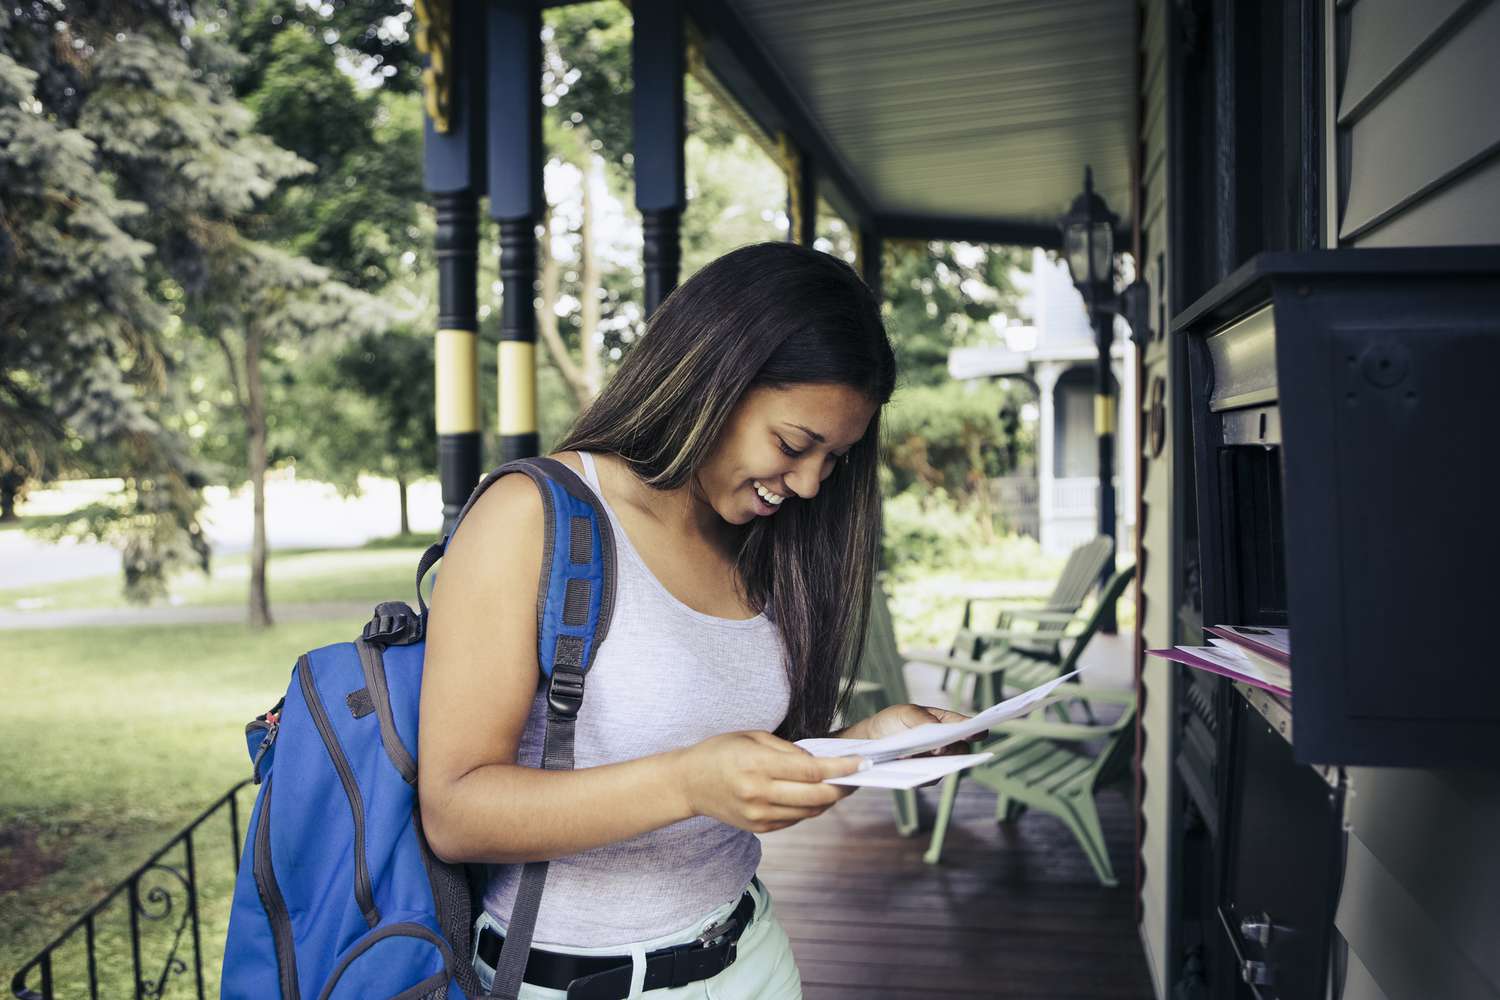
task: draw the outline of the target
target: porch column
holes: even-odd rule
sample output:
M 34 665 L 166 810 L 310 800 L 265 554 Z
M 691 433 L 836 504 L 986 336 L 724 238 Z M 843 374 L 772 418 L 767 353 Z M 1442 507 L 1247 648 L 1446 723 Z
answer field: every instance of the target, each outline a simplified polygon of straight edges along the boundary
M 811 161 L 786 132 L 781 132 L 778 138 L 779 163 L 787 185 L 786 208 L 787 220 L 787 240 L 804 246 L 812 246 L 816 236 L 817 212 L 816 176 Z
M 487 8 L 490 215 L 498 222 L 502 292 L 498 352 L 498 426 L 501 463 L 538 454 L 535 335 L 536 231 L 544 210 L 540 91 L 541 69 L 541 11 L 537 0 L 497 0 Z
M 1091 315 L 1095 328 L 1098 354 L 1095 366 L 1095 425 L 1098 453 L 1098 531 L 1111 540 L 1113 547 L 1110 559 L 1101 570 L 1099 584 L 1101 594 L 1114 572 L 1118 547 L 1114 472 L 1115 437 L 1117 429 L 1118 399 L 1115 380 L 1111 370 L 1111 349 L 1114 333 L 1114 312 L 1104 309 L 1092 309 Z M 1117 631 L 1114 606 L 1110 606 L 1102 615 L 1100 631 L 1113 636 Z
M 787 161 L 789 240 L 803 246 L 811 247 L 815 243 L 817 224 L 817 191 L 816 176 L 811 159 L 787 139 L 784 146 L 788 153 Z
M 632 97 L 634 166 L 637 206 L 641 213 L 643 229 L 644 309 L 648 318 L 677 285 L 680 265 L 680 222 L 685 203 L 685 128 L 684 77 L 686 66 L 683 0 L 636 0 L 631 6 L 634 23 L 631 52 L 634 88 Z
M 1133 344 L 1127 337 L 1124 341 L 1124 354 L 1122 360 L 1112 363 L 1112 370 L 1119 388 L 1118 407 L 1119 418 L 1118 453 L 1121 458 L 1128 458 L 1135 447 L 1139 400 L 1136 393 L 1135 370 L 1135 350 Z M 1117 460 L 1117 478 L 1119 486 L 1116 492 L 1121 501 L 1117 518 L 1122 522 L 1131 518 L 1135 509 L 1136 495 L 1135 461 L 1131 460 Z M 1130 538 L 1118 534 L 1117 554 L 1120 550 L 1134 551 L 1134 528 Z
M 471 190 L 435 194 L 439 310 L 435 346 L 436 422 L 444 533 L 448 532 L 480 476 L 481 450 L 478 398 L 478 371 L 476 287 L 477 261 L 477 200 Z
M 422 80 L 424 103 L 424 188 L 431 193 L 437 224 L 435 243 L 438 267 L 438 316 L 434 347 L 435 413 L 444 529 L 447 533 L 480 476 L 481 461 L 477 358 L 477 204 L 486 191 L 485 171 L 482 13 L 476 7 L 418 4 L 416 42 L 426 59 Z
M 1055 408 L 1055 387 L 1064 369 L 1063 365 L 1053 362 L 1037 364 L 1034 374 L 1039 393 L 1040 424 L 1037 443 L 1039 538 L 1042 549 L 1048 552 L 1053 551 L 1050 543 L 1054 527 L 1052 522 L 1054 491 L 1055 433 L 1056 429 Z
M 883 306 L 884 297 L 883 288 L 883 240 L 873 228 L 861 227 L 857 232 L 855 241 L 856 257 L 856 268 L 865 282 L 872 292 L 878 304 Z

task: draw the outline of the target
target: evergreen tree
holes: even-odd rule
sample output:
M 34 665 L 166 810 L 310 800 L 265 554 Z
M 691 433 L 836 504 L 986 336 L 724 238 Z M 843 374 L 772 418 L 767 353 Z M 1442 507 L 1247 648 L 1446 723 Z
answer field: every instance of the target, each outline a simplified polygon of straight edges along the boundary
M 207 549 L 195 519 L 203 479 L 179 433 L 192 382 L 173 377 L 197 337 L 219 348 L 248 440 L 246 461 L 257 499 L 250 616 L 257 625 L 271 621 L 265 587 L 264 483 L 267 421 L 262 366 L 268 356 L 308 336 L 345 336 L 380 327 L 384 321 L 372 301 L 331 278 L 327 270 L 252 238 L 258 213 L 279 184 L 313 167 L 255 130 L 253 117 L 228 87 L 238 60 L 211 20 L 190 34 L 186 7 L 86 3 L 61 16 L 39 5 L 0 15 L 0 86 L 6 90 L 0 128 L 7 132 L 0 159 L 0 203 L 4 204 L 7 321 L 0 328 L 0 394 L 19 418 L 0 447 L 34 466 L 36 456 L 72 454 L 77 466 L 124 475 L 127 487 L 116 501 L 84 511 L 82 532 L 121 543 L 128 591 L 138 597 L 162 592 L 166 571 L 191 557 L 206 568 Z
M 202 479 L 185 438 L 168 430 L 163 419 L 174 375 L 171 316 L 157 293 L 156 246 L 141 235 L 148 226 L 148 205 L 118 190 L 114 159 L 81 118 L 94 82 L 88 71 L 122 32 L 85 4 L 81 23 L 60 21 L 50 7 L 31 6 L 0 10 L 0 474 L 6 478 L 7 506 L 32 482 L 74 472 L 120 475 L 125 483 L 118 496 L 86 509 L 70 530 L 121 546 L 127 594 L 138 599 L 161 593 L 167 573 L 178 565 L 207 565 L 208 550 L 197 520 Z M 136 30 L 176 40 L 173 12 L 152 6 L 118 12 Z

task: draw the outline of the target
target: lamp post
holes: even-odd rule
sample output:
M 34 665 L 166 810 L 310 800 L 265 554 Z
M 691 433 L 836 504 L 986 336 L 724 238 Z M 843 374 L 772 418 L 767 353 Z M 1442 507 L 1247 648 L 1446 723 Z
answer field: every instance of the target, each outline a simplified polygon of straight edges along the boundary
M 1098 505 L 1099 532 L 1116 542 L 1116 507 L 1113 481 L 1114 461 L 1114 442 L 1117 408 L 1110 359 L 1113 336 L 1113 319 L 1117 306 L 1114 290 L 1114 230 L 1119 220 L 1093 189 L 1091 168 L 1086 167 L 1084 191 L 1060 220 L 1065 257 L 1074 283 L 1086 304 L 1095 335 L 1097 349 L 1095 427 L 1098 439 L 1099 500 Z M 1113 607 L 1105 609 L 1101 629 L 1111 634 L 1117 631 Z M 1101 589 L 1114 570 L 1112 557 L 1100 576 Z

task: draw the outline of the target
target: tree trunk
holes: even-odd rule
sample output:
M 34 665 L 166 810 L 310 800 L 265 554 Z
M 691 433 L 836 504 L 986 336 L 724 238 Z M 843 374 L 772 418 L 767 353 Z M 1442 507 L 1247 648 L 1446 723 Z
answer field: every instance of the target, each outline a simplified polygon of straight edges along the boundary
M 400 532 L 403 537 L 411 534 L 409 518 L 408 491 L 408 484 L 404 475 L 397 475 L 397 481 L 399 496 L 400 520 Z
M 603 339 L 599 329 L 601 281 L 593 243 L 594 217 L 593 187 L 603 162 L 601 157 L 586 153 L 586 165 L 583 173 L 580 242 L 581 269 L 580 280 L 581 315 L 580 344 L 583 380 L 588 396 L 587 400 L 579 400 L 582 407 L 599 395 L 603 381 Z
M 538 243 L 538 264 L 541 302 L 537 314 L 537 325 L 541 335 L 541 342 L 577 399 L 580 409 L 586 406 L 591 399 L 584 374 L 573 360 L 559 331 L 556 308 L 560 287 L 560 270 L 551 249 L 551 226 L 552 214 L 550 207 L 543 213 L 543 234 Z
M 13 522 L 17 520 L 16 505 L 19 494 L 24 482 L 22 477 L 13 473 L 0 474 L 0 522 Z
M 266 628 L 273 624 L 269 604 L 266 577 L 268 553 L 265 518 L 265 477 L 267 469 L 267 422 L 264 390 L 261 379 L 261 346 L 263 337 L 257 325 L 252 322 L 246 332 L 244 366 L 246 384 L 245 407 L 248 429 L 248 461 L 253 493 L 253 529 L 250 559 L 249 622 L 253 628 Z

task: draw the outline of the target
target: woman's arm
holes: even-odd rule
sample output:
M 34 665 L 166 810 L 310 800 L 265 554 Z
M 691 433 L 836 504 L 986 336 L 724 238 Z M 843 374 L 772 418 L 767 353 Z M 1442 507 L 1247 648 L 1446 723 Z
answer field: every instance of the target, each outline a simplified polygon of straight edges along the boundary
M 764 732 L 727 734 L 691 747 L 621 763 L 572 771 L 546 771 L 514 763 L 539 680 L 536 646 L 536 591 L 542 570 L 543 506 L 534 484 L 524 475 L 513 475 L 493 485 L 466 516 L 443 561 L 430 613 L 420 710 L 418 791 L 426 837 L 438 856 L 450 861 L 511 863 L 560 857 L 626 839 L 702 813 L 757 832 L 780 828 L 825 810 L 847 792 L 820 781 L 856 770 L 857 758 L 818 759 Z

